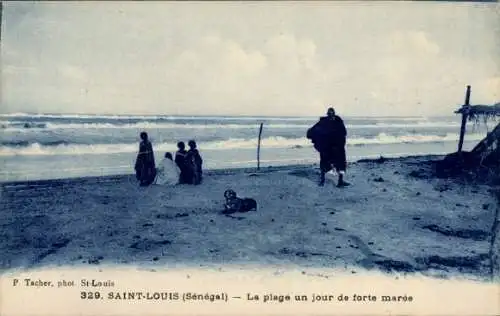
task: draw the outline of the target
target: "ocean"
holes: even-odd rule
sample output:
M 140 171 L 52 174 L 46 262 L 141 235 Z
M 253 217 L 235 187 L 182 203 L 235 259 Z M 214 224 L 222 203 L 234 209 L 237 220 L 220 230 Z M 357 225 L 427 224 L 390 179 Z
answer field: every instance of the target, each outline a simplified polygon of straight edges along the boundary
M 150 116 L 33 114 L 16 113 L 0 115 L 0 181 L 16 181 L 124 174 L 132 174 L 138 146 L 140 132 L 147 131 L 152 142 L 157 162 L 161 160 L 165 152 L 175 152 L 177 142 L 195 139 L 203 157 L 205 169 L 256 167 L 259 125 L 263 123 L 261 150 L 261 167 L 295 164 L 309 164 L 318 162 L 318 155 L 305 135 L 308 128 L 317 121 L 319 117 L 245 117 L 223 116 L 172 116 L 164 115 Z M 348 162 L 352 162 L 363 158 L 392 157 L 427 154 L 444 154 L 456 151 L 460 126 L 460 115 L 445 117 L 343 117 L 348 132 L 347 147 Z M 493 128 L 494 121 L 488 125 L 469 122 L 463 149 L 469 150 Z

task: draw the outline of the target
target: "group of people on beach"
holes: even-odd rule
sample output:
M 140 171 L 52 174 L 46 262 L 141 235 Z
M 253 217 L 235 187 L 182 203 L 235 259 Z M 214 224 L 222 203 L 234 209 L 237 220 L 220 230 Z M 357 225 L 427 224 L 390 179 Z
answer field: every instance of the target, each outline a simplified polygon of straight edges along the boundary
M 141 186 L 147 186 L 154 183 L 163 185 L 190 184 L 199 185 L 202 181 L 202 168 L 203 160 L 197 148 L 196 142 L 193 140 L 188 141 L 189 150 L 186 150 L 184 142 L 177 142 L 178 150 L 175 155 L 175 159 L 172 159 L 171 153 L 166 152 L 160 167 L 156 169 L 153 149 L 146 132 L 140 134 L 141 141 L 135 167 L 136 176 Z M 306 137 L 312 141 L 315 149 L 319 152 L 320 158 L 320 174 L 319 185 L 323 186 L 325 182 L 325 177 L 328 172 L 334 169 L 338 172 L 338 187 L 345 187 L 350 185 L 344 178 L 347 165 L 345 148 L 346 144 L 347 131 L 342 119 L 336 114 L 334 108 L 330 107 L 327 111 L 326 116 L 320 118 L 318 122 L 309 129 L 307 131 Z
M 175 160 L 170 152 L 166 152 L 163 159 L 158 167 L 156 167 L 154 153 L 152 144 L 146 132 L 141 132 L 140 135 L 141 140 L 139 146 L 139 150 L 135 165 L 135 172 L 137 180 L 140 182 L 140 186 L 148 186 L 154 183 L 160 185 L 192 184 L 195 185 L 201 184 L 202 180 L 202 168 L 203 160 L 194 140 L 188 141 L 189 150 L 186 150 L 185 143 L 181 141 L 176 144 L 178 149 L 175 155 Z

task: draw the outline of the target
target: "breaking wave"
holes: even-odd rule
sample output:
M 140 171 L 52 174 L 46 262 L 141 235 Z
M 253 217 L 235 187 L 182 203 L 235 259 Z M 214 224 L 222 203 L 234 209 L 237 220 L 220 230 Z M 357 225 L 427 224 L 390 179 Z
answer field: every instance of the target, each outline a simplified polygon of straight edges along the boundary
M 13 121 L 15 122 L 6 122 L 0 125 L 1 128 L 5 130 L 12 131 L 26 129 L 109 129 L 222 129 L 254 129 L 259 127 L 259 123 L 251 124 L 206 124 L 174 123 L 150 122 L 146 121 L 134 123 L 63 123 L 45 122 L 41 123 L 23 122 Z M 266 124 L 266 128 L 307 128 L 311 125 L 299 124 Z
M 12 132 L 27 130 L 47 130 L 70 129 L 135 129 L 139 130 L 170 129 L 257 129 L 260 123 L 248 124 L 234 124 L 212 123 L 206 124 L 154 122 L 144 121 L 133 123 L 112 123 L 108 122 L 104 123 L 66 123 L 44 122 L 3 121 L 0 125 L 1 130 Z M 371 129 L 394 128 L 406 129 L 425 128 L 439 128 L 454 127 L 458 128 L 460 126 L 458 122 L 424 122 L 415 122 L 411 124 L 392 123 L 386 123 L 376 122 L 372 124 L 355 124 L 347 122 L 346 127 L 349 129 Z M 313 123 L 309 124 L 296 124 L 290 123 L 286 124 L 272 123 L 264 124 L 264 129 L 306 129 L 312 126 Z
M 11 113 L 7 114 L 0 114 L 0 117 L 11 118 L 36 118 L 59 119 L 97 119 L 120 120 L 128 119 L 135 120 L 177 120 L 181 119 L 192 120 L 277 120 L 286 121 L 309 120 L 316 120 L 318 117 L 279 117 L 257 116 L 185 116 L 163 115 L 114 115 L 80 114 L 41 114 L 19 113 Z
M 33 155 L 72 155 L 95 154 L 132 153 L 136 152 L 139 144 L 133 143 L 101 144 L 77 144 L 60 141 L 41 143 L 31 143 L 24 141 L 20 142 L 7 142 L 1 143 L 0 150 L 0 156 Z M 405 135 L 397 136 L 380 133 L 375 137 L 371 138 L 361 137 L 348 138 L 347 145 L 352 146 L 395 144 L 433 143 L 457 141 L 459 135 L 450 133 L 442 136 L 432 135 Z M 251 139 L 231 138 L 232 139 L 202 142 L 199 143 L 200 150 L 220 150 L 243 149 L 252 149 L 256 148 L 258 140 L 255 138 Z M 311 147 L 311 142 L 305 138 L 288 138 L 276 136 L 262 139 L 261 144 L 263 148 L 290 148 Z M 176 151 L 176 142 L 168 143 L 153 143 L 155 151 Z M 484 136 L 480 134 L 469 134 L 466 139 L 469 140 L 481 140 Z

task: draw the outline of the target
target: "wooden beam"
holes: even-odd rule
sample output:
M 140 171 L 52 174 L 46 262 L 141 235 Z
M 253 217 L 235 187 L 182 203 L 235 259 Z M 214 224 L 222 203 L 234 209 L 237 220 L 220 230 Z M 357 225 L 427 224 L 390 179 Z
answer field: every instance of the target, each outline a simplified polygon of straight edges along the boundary
M 470 101 L 471 87 L 469 84 L 466 91 L 465 102 L 462 107 L 463 111 L 462 112 L 462 120 L 461 124 L 459 141 L 458 146 L 458 152 L 460 153 L 462 150 L 466 128 L 466 126 L 468 115 L 468 109 L 470 105 Z
M 3 23 L 1 22 L 3 22 L 2 17 L 3 19 L 3 1 L 0 0 L 0 46 L 2 42 L 2 27 Z
M 261 136 L 263 128 L 263 123 L 261 123 L 260 126 L 258 138 L 257 158 L 257 170 L 260 170 L 260 156 L 261 140 Z

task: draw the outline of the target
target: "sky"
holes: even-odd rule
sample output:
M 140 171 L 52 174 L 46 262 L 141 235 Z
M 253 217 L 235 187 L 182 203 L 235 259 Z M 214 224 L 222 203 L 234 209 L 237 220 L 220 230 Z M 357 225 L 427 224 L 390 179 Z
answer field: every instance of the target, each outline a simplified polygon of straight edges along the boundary
M 333 106 L 339 114 L 349 116 L 418 116 L 449 115 L 463 103 L 466 85 L 472 85 L 471 104 L 492 104 L 500 101 L 500 3 L 428 2 L 192 2 L 76 2 L 5 2 L 2 23 L 1 56 L 1 112 L 116 114 L 311 116 L 324 114 L 328 106 Z

